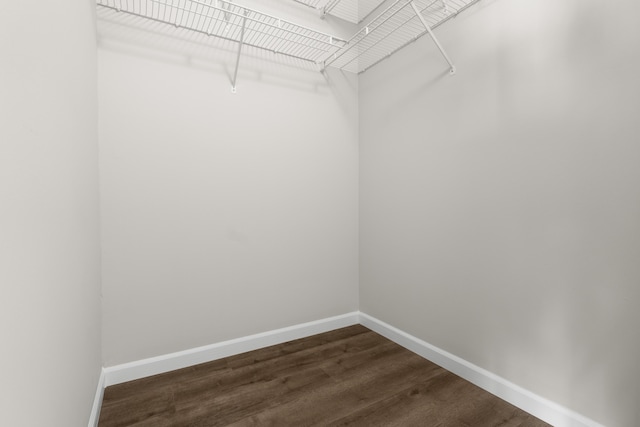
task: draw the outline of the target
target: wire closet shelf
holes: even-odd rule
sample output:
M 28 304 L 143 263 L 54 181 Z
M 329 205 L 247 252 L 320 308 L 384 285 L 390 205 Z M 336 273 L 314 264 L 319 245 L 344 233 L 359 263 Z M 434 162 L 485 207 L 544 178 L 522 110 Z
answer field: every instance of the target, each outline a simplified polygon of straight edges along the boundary
M 321 11 L 323 15 L 331 15 L 345 20 L 355 24 L 361 23 L 376 9 L 385 1 L 383 0 L 293 0 L 297 2 Z
M 331 66 L 355 73 L 362 73 L 426 34 L 430 35 L 451 67 L 452 74 L 455 68 L 431 31 L 479 1 L 480 0 L 396 0 L 360 30 L 348 41 L 346 45 L 325 61 L 325 67 Z
M 223 0 L 97 0 L 98 5 L 119 11 L 227 40 L 238 42 L 240 48 L 244 45 L 261 49 L 302 60 L 320 64 L 346 44 L 345 40 L 308 28 Z
M 333 13 L 341 3 L 357 10 L 359 5 L 364 5 L 360 13 L 368 14 L 384 5 L 388 5 L 383 11 L 365 25 L 349 40 L 344 40 L 234 3 L 230 0 L 95 0 L 100 6 L 238 43 L 237 56 L 231 91 L 235 90 L 241 50 L 245 45 L 317 64 L 322 70 L 331 67 L 354 73 L 362 73 L 424 35 L 429 34 L 454 73 L 455 67 L 434 35 L 432 30 L 481 0 L 397 0 L 393 1 L 369 0 L 310 0 L 294 0 L 305 5 Z

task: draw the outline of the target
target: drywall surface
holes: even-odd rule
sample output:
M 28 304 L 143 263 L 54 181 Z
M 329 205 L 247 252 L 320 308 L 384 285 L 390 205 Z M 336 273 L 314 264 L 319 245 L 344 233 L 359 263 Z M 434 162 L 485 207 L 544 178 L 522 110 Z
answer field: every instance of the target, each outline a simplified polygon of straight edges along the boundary
M 0 287 L 0 336 L 2 341 L 0 355 L 0 426 L 47 426 L 62 427 L 87 425 L 101 369 L 98 173 L 95 11 L 90 1 L 55 2 L 4 2 L 0 16 Z
M 105 367 L 209 344 L 353 311 L 358 309 L 357 162 L 357 79 L 333 72 L 322 75 L 315 66 L 285 60 L 271 53 L 242 49 L 236 94 L 230 92 L 236 57 L 237 43 L 217 44 L 215 39 L 98 10 L 102 237 L 103 241 L 104 347 Z M 318 26 L 328 24 L 315 14 L 309 16 Z M 292 2 L 298 11 L 314 12 Z
M 640 426 L 639 408 L 640 312 L 637 308 L 640 298 L 640 120 L 640 29 L 634 20 L 640 13 L 640 3 L 626 0 L 611 8 L 593 0 L 558 2 L 547 0 L 485 1 L 441 27 L 436 33 L 459 69 L 457 75 L 448 77 L 446 64 L 428 38 L 424 38 L 360 76 L 360 156 L 361 310 L 607 426 Z

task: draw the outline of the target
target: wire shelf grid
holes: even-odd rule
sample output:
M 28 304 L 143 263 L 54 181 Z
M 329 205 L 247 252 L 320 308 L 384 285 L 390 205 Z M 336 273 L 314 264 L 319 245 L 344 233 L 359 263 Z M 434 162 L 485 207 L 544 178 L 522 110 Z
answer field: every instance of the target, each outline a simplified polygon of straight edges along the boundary
M 293 0 L 296 2 L 311 7 L 315 9 L 319 9 L 319 10 L 323 9 L 330 0 Z
M 350 39 L 345 46 L 325 61 L 325 66 L 330 66 L 356 73 L 361 73 L 372 67 L 414 41 L 429 33 L 414 10 L 413 5 L 418 9 L 427 24 L 432 30 L 480 0 L 396 0 Z
M 198 32 L 299 59 L 316 63 L 321 63 L 347 43 L 342 39 L 320 32 L 223 0 L 97 0 L 98 5 L 119 11 Z
M 376 9 L 385 1 L 382 0 L 331 0 L 325 9 L 325 13 L 338 17 L 357 24 L 363 22 Z
M 378 7 L 385 1 L 383 0 L 293 0 L 297 2 L 322 11 L 322 13 L 334 16 L 355 24 L 361 23 L 367 17 Z

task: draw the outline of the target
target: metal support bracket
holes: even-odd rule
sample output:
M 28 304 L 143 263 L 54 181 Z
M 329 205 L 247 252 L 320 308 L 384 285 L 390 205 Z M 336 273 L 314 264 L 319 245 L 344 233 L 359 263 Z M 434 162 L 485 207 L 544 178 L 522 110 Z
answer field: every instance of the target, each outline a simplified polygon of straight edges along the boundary
M 429 25 L 424 18 L 418 9 L 413 0 L 409 2 L 415 13 L 421 22 L 428 32 L 433 41 L 450 67 L 450 73 L 451 75 L 455 74 L 456 70 L 455 66 L 452 62 L 439 42 L 432 31 Z
M 245 33 L 246 23 L 248 12 L 249 11 L 245 10 L 243 19 L 242 24 L 241 34 L 238 48 L 235 69 L 233 77 L 231 92 L 236 93 L 237 92 L 236 87 L 237 80 L 237 76 L 242 48 L 244 43 L 244 37 Z

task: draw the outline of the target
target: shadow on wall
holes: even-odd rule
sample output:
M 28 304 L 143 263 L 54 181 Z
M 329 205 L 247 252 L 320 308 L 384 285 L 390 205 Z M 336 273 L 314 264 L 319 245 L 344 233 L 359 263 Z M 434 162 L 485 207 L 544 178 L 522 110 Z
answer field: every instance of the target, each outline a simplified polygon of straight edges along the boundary
M 98 46 L 103 49 L 175 65 L 189 67 L 227 76 L 230 89 L 234 77 L 239 45 L 237 42 L 206 35 L 109 9 L 97 7 Z M 332 94 L 326 73 L 322 73 L 319 65 L 306 61 L 243 45 L 239 61 L 237 82 L 250 80 L 290 89 L 324 95 Z

